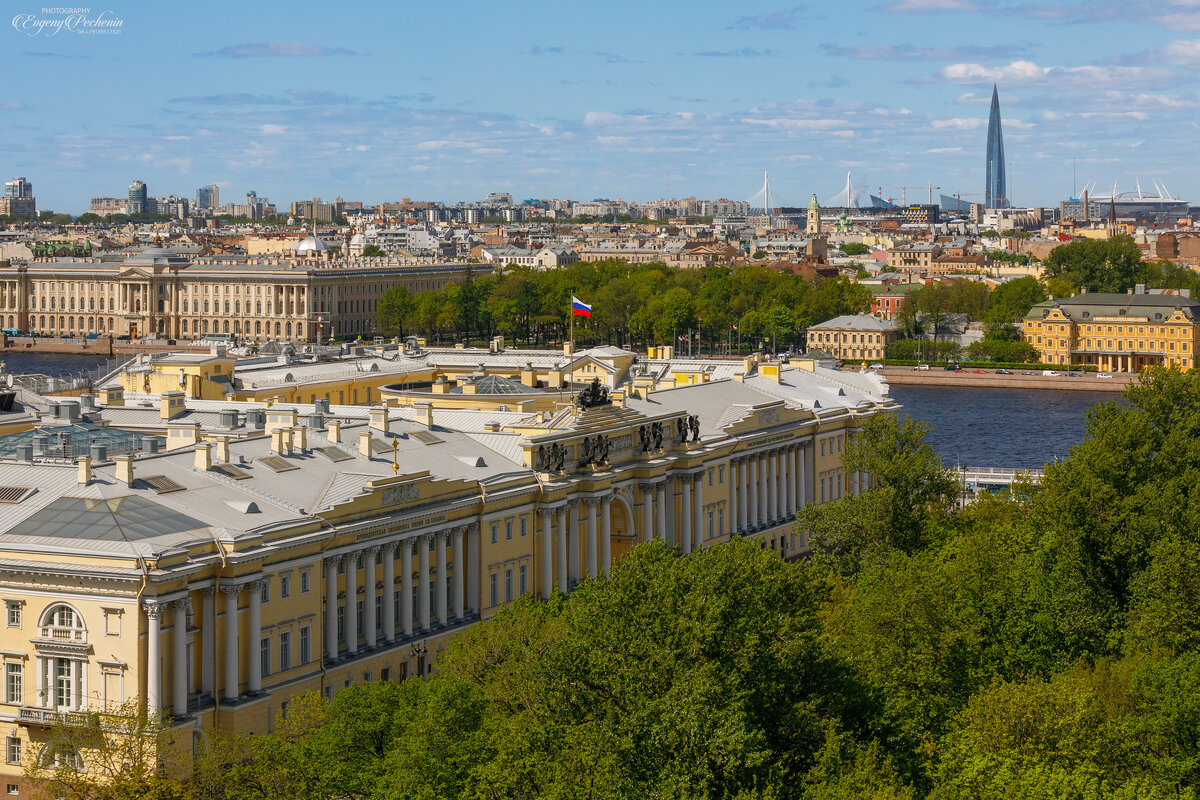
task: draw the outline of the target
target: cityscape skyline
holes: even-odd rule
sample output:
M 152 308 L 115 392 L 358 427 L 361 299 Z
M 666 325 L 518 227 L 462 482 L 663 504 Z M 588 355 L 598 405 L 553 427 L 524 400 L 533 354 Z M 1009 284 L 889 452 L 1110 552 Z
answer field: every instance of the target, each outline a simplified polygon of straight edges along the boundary
M 179 7 L 128 7 L 110 12 L 122 22 L 116 35 L 38 32 L 14 20 L 5 32 L 10 50 L 38 68 L 39 86 L 14 81 L 0 92 L 0 171 L 35 183 L 40 208 L 82 214 L 92 196 L 118 196 L 133 178 L 144 180 L 152 194 L 189 196 L 210 183 L 234 198 L 256 187 L 280 204 L 316 196 L 382 202 L 407 197 L 453 203 L 507 190 L 517 198 L 617 198 L 645 201 L 668 196 L 748 199 L 769 171 L 780 205 L 801 206 L 814 190 L 823 201 L 840 191 L 850 170 L 859 193 L 920 199 L 920 188 L 981 203 L 986 179 L 977 153 L 985 144 L 987 89 L 997 82 L 1005 114 L 1008 187 L 1019 205 L 1054 205 L 1088 182 L 1123 190 L 1162 179 L 1176 196 L 1195 199 L 1200 173 L 1185 157 L 1200 105 L 1195 67 L 1200 55 L 1200 11 L 1191 2 L 1000 3 L 983 6 L 970 0 L 898 0 L 864 8 L 760 3 L 737 8 L 702 2 L 685 18 L 667 9 L 610 4 L 603 15 L 536 2 L 506 14 L 468 3 L 465 12 L 368 4 L 351 14 L 314 16 L 317 7 L 301 5 L 293 15 L 217 2 L 202 18 Z M 54 102 L 43 86 L 78 86 L 83 73 L 138 76 L 73 92 L 71 103 Z M 396 31 L 438 32 L 396 38 Z M 179 69 L 145 69 L 155 62 Z

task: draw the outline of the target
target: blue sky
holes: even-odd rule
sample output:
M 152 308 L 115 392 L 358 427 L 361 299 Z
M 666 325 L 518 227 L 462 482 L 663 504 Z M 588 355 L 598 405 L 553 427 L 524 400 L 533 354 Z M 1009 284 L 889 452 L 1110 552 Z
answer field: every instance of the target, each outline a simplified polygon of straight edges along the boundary
M 27 22 L 5 25 L 2 41 L 10 69 L 0 92 L 0 175 L 29 177 L 42 207 L 80 214 L 92 196 L 123 196 L 134 177 L 146 181 L 152 195 L 193 195 L 200 184 L 219 183 L 225 202 L 254 189 L 281 205 L 304 198 L 476 200 L 490 191 L 510 191 L 517 197 L 651 200 L 670 195 L 749 199 L 768 170 L 776 197 L 803 206 L 812 192 L 827 201 L 843 187 L 848 170 L 859 189 L 920 201 L 928 184 L 973 200 L 982 192 L 986 124 L 992 81 L 1000 83 L 1010 195 L 1016 204 L 1051 205 L 1071 193 L 1073 157 L 1079 182 L 1124 190 L 1159 179 L 1175 194 L 1200 204 L 1200 164 L 1194 156 L 1200 98 L 1200 0 L 1029 2 L 1022 0 L 848 0 L 840 3 L 556 2 L 227 3 L 139 2 L 91 8 L 121 22 L 119 35 L 34 32 Z M 43 7 L 17 0 L 7 12 L 44 19 Z

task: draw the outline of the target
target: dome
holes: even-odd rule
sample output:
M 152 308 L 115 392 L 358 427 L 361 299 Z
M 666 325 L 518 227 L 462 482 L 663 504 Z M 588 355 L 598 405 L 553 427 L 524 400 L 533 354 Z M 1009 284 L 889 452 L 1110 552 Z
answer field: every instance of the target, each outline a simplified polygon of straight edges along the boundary
M 365 238 L 362 233 L 357 233 L 351 238 L 350 243 L 352 245 L 365 245 Z
M 324 241 L 314 235 L 310 234 L 299 243 L 296 249 L 296 254 L 300 256 L 327 252 L 331 249 Z

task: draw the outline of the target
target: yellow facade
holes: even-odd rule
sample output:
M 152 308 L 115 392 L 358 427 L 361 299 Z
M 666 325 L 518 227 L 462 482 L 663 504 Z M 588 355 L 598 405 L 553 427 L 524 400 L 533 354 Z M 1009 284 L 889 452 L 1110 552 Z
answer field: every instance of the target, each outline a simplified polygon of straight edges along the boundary
M 1163 296 L 1157 305 L 1126 306 L 1121 302 L 1130 297 L 1155 297 L 1146 295 L 1103 295 L 1083 294 L 1067 300 L 1036 305 L 1023 321 L 1023 338 L 1039 351 L 1043 363 L 1063 365 L 1092 365 L 1102 372 L 1135 372 L 1149 366 L 1172 366 L 1187 370 L 1195 367 L 1196 350 L 1200 340 L 1194 312 L 1198 305 L 1181 297 Z M 1116 298 L 1115 302 L 1105 302 L 1103 298 Z

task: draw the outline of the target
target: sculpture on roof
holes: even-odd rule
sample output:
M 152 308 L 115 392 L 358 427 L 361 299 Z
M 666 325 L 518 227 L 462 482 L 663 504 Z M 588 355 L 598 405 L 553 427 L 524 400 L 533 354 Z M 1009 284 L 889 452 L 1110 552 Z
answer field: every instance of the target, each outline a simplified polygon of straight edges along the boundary
M 584 409 L 611 404 L 611 400 L 608 388 L 601 385 L 598 378 L 593 378 L 592 382 L 584 387 L 576 397 L 576 403 L 580 409 Z

